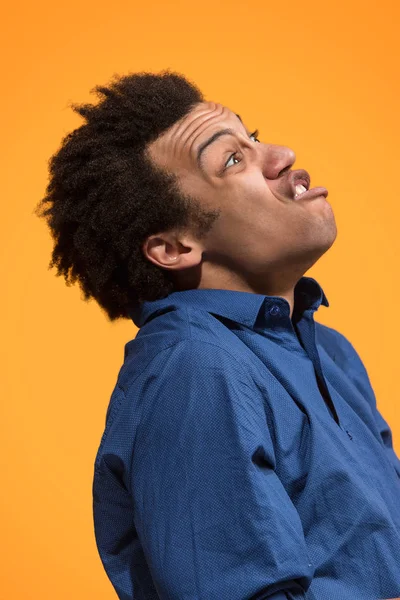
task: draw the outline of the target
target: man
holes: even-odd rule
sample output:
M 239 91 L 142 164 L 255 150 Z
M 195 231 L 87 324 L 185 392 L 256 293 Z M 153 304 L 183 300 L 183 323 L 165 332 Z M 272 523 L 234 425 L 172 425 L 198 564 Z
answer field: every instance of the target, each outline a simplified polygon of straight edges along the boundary
M 130 75 L 108 88 L 98 88 L 106 97 L 98 107 L 79 107 L 88 124 L 72 133 L 52 162 L 52 179 L 45 200 L 57 243 L 52 258 L 60 273 L 78 278 L 87 298 L 94 297 L 110 319 L 130 316 L 139 329 L 135 339 L 126 344 L 124 360 L 109 404 L 104 431 L 96 457 L 93 487 L 94 527 L 101 560 L 119 598 L 141 600 L 345 600 L 389 598 L 400 595 L 400 461 L 394 453 L 390 428 L 379 412 L 367 372 L 354 347 L 342 334 L 313 320 L 317 309 L 329 303 L 319 283 L 303 274 L 332 246 L 338 232 L 326 189 L 311 186 L 308 172 L 293 168 L 296 154 L 289 148 L 261 141 L 235 112 L 218 103 L 206 101 L 197 88 L 180 75 L 167 73 Z

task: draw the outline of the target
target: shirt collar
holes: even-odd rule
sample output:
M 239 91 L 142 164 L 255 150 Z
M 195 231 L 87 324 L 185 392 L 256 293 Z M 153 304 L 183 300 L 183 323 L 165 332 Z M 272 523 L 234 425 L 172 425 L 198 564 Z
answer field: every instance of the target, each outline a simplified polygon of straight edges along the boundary
M 254 327 L 262 308 L 266 314 L 273 305 L 278 305 L 288 316 L 290 312 L 289 304 L 284 298 L 234 290 L 216 289 L 192 289 L 181 291 L 173 292 L 164 298 L 153 301 L 146 301 L 130 308 L 129 314 L 135 325 L 140 329 L 156 313 L 161 312 L 167 308 L 188 306 L 200 309 L 224 317 L 252 328 Z M 328 307 L 329 303 L 322 288 L 315 279 L 308 277 L 302 277 L 296 284 L 294 292 L 294 312 L 299 318 L 307 310 L 313 312 L 317 310 L 321 304 Z

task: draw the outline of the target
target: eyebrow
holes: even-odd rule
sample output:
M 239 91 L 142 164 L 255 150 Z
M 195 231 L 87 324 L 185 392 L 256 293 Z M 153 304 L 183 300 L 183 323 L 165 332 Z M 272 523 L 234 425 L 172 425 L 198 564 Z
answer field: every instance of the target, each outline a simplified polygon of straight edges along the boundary
M 197 153 L 197 161 L 201 169 L 202 167 L 202 163 L 201 158 L 203 153 L 207 147 L 223 135 L 231 135 L 235 136 L 237 134 L 231 129 L 228 128 L 217 132 L 202 144 L 200 146 Z M 242 117 L 239 114 L 235 113 L 235 114 L 243 125 Z
M 236 132 L 230 128 L 226 128 L 216 132 L 209 138 L 200 145 L 197 152 L 197 161 L 200 167 L 202 168 L 201 158 L 204 152 L 209 146 L 211 144 L 215 141 L 222 136 L 227 135 L 231 135 L 236 137 Z

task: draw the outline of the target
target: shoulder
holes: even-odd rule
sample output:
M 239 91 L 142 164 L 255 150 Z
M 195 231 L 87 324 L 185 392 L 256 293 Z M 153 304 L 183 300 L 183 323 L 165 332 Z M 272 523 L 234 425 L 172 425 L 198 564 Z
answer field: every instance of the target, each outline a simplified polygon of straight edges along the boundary
M 217 381 L 228 378 L 232 380 L 242 378 L 250 381 L 238 351 L 227 344 L 211 339 L 200 339 L 187 335 L 183 336 L 172 336 L 169 340 L 165 339 L 148 347 L 141 345 L 136 346 L 135 352 L 129 354 L 125 360 L 118 377 L 118 384 L 127 394 L 134 383 L 136 383 L 135 389 L 146 385 L 146 381 L 158 382 L 162 385 L 174 380 L 179 380 L 196 378 L 207 384 L 211 376 L 215 385 Z
M 119 385 L 126 390 L 137 378 L 152 375 L 157 372 L 159 377 L 167 377 L 177 370 L 181 372 L 185 365 L 190 365 L 193 372 L 208 368 L 231 368 L 234 364 L 238 370 L 243 369 L 243 346 L 235 334 L 211 314 L 204 310 L 187 307 L 169 307 L 166 311 L 153 318 L 140 329 L 135 338 L 126 343 L 124 354 L 124 362 L 119 374 Z
M 320 323 L 316 322 L 316 332 L 317 344 L 320 344 L 336 363 L 346 363 L 351 362 L 360 367 L 364 370 L 365 368 L 359 355 L 353 344 L 350 341 L 344 334 L 333 328 Z
M 360 355 L 353 344 L 345 335 L 334 329 L 316 322 L 317 342 L 323 349 L 326 353 L 348 378 L 352 380 L 363 396 L 370 404 L 375 405 L 376 401 L 374 392 L 368 372 Z

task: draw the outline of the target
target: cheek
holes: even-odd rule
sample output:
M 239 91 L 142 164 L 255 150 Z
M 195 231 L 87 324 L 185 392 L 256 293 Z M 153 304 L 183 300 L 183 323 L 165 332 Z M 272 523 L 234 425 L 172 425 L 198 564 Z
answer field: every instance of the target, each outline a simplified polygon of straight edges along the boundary
M 231 243 L 237 244 L 239 239 L 255 244 L 257 240 L 267 237 L 274 239 L 277 235 L 281 239 L 282 229 L 286 228 L 285 221 L 288 217 L 287 212 L 287 207 L 277 199 L 269 188 L 265 179 L 261 173 L 257 172 L 232 174 L 216 192 L 214 196 L 214 201 L 219 204 L 222 210 L 221 216 L 214 230 L 216 238 L 225 240 L 230 246 Z
M 241 244 L 257 245 L 259 240 L 274 237 L 277 229 L 277 223 L 282 222 L 283 217 L 276 214 L 276 206 L 274 210 L 272 199 L 269 199 L 264 189 L 260 194 L 260 190 L 252 189 L 251 192 L 243 190 L 237 197 L 231 197 L 231 204 L 226 207 L 224 218 L 221 224 L 224 229 L 224 234 L 228 239 L 232 238 L 237 245 L 239 239 Z
M 257 172 L 234 175 L 230 178 L 228 189 L 228 195 L 234 199 L 234 204 L 243 209 L 249 209 L 254 210 L 261 209 L 270 205 L 274 197 L 265 180 L 261 173 Z
M 272 222 L 281 218 L 283 208 L 271 191 L 263 178 L 255 178 L 251 180 L 248 180 L 236 190 L 236 200 L 235 205 L 242 221 L 251 222 L 255 231 L 260 226 L 264 227 L 269 224 L 272 228 Z

